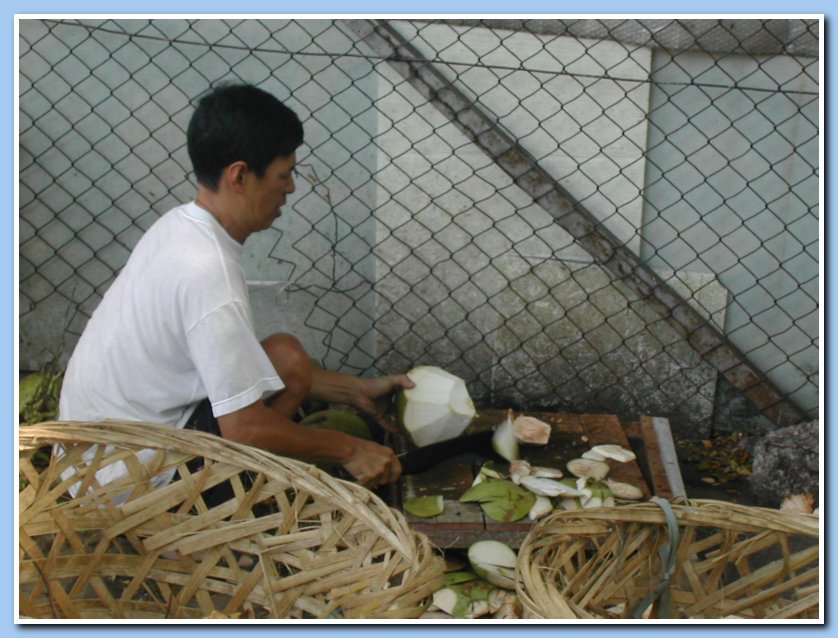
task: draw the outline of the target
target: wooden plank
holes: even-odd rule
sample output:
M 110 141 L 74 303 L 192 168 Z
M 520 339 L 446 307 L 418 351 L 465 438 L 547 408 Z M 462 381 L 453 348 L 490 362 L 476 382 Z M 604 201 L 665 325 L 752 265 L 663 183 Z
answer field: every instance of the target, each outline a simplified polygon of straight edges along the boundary
M 631 449 L 631 445 L 620 421 L 615 415 L 602 414 L 598 415 L 561 415 L 561 424 L 588 438 L 589 447 L 604 444 L 615 444 L 627 449 Z M 643 498 L 650 498 L 651 490 L 636 461 L 623 463 L 611 460 L 606 461 L 610 468 L 608 477 L 614 480 L 629 483 L 638 487 L 643 491 Z
M 485 525 L 481 524 L 465 524 L 461 525 L 451 524 L 432 524 L 421 522 L 412 523 L 409 524 L 415 531 L 425 534 L 434 545 L 441 549 L 465 549 L 475 542 L 489 538 Z M 509 546 L 514 549 L 518 548 L 526 534 L 516 533 L 509 541 Z
M 414 529 L 427 535 L 436 546 L 442 549 L 462 547 L 466 547 L 479 538 L 485 537 L 486 521 L 481 509 L 472 503 L 460 503 L 455 497 L 444 499 L 444 509 L 441 515 L 430 518 L 421 518 L 405 513 L 409 525 Z
M 463 548 L 480 539 L 493 538 L 507 543 L 512 547 L 518 547 L 534 524 L 528 518 L 511 523 L 502 523 L 486 518 L 478 504 L 460 503 L 458 499 L 471 485 L 476 472 L 485 459 L 476 454 L 466 453 L 443 461 L 427 472 L 403 477 L 399 483 L 399 508 L 404 500 L 420 496 L 442 494 L 444 499 L 444 513 L 432 518 L 420 518 L 405 514 L 410 526 L 427 535 L 433 543 L 442 548 Z M 558 468 L 566 472 L 566 462 L 578 457 L 592 446 L 600 444 L 617 444 L 627 448 L 633 448 L 623 425 L 615 415 L 599 414 L 578 415 L 544 412 L 527 412 L 526 414 L 549 423 L 552 429 L 550 442 L 545 446 L 521 445 L 521 455 L 532 464 Z M 638 462 L 623 463 L 608 461 L 612 478 L 639 486 L 647 499 L 652 493 Z M 507 416 L 507 410 L 481 410 L 466 433 L 490 429 L 502 422 Z M 641 434 L 638 423 L 635 428 L 629 430 L 633 436 Z M 497 461 L 500 470 L 505 471 L 505 462 Z M 398 451 L 405 451 L 403 443 Z
M 660 417 L 641 417 L 640 422 L 645 447 L 647 451 L 647 457 L 656 495 L 667 499 L 686 498 L 686 491 L 681 474 L 668 420 Z
M 623 422 L 623 429 L 626 435 L 632 450 L 635 454 L 637 458 L 637 463 L 652 494 L 658 494 L 658 490 L 661 485 L 661 475 L 652 473 L 649 463 L 648 454 L 643 437 L 643 433 L 640 421 Z M 663 485 L 666 484 L 664 479 Z

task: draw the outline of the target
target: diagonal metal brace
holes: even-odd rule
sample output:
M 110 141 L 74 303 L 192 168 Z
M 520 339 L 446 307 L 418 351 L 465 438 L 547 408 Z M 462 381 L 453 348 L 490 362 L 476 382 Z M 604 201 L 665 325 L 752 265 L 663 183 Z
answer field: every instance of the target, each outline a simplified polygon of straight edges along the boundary
M 385 20 L 346 20 L 349 26 L 373 52 L 385 61 L 486 153 L 565 230 L 600 263 L 641 298 L 653 304 L 664 318 L 681 333 L 700 356 L 720 373 L 759 409 L 763 415 L 779 427 L 796 423 L 807 419 L 804 411 L 782 392 L 737 348 L 709 321 L 703 317 L 654 271 L 644 263 L 546 171 L 517 140 L 473 102 Z

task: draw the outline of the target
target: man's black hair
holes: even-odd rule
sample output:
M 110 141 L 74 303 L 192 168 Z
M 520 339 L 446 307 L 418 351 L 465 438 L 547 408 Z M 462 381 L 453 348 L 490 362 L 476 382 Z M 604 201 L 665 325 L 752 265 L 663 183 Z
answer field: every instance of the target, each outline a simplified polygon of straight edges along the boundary
M 189 123 L 187 131 L 187 147 L 197 182 L 217 191 L 221 174 L 226 167 L 238 161 L 244 161 L 257 176 L 262 177 L 270 164 L 277 158 L 291 155 L 303 143 L 303 126 L 297 115 L 270 93 L 249 84 L 224 84 L 214 88 L 201 97 Z

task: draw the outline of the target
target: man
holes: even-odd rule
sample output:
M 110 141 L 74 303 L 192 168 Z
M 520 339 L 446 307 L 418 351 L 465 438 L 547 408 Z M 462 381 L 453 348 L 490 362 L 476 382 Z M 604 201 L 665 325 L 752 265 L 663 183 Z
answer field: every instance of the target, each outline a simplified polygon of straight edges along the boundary
M 260 343 L 255 336 L 245 277 L 240 264 L 242 245 L 249 235 L 272 226 L 294 189 L 295 150 L 303 143 L 303 126 L 293 112 L 268 93 L 249 85 L 222 85 L 201 98 L 187 130 L 187 146 L 198 183 L 196 200 L 169 211 L 146 232 L 93 314 L 72 355 L 64 377 L 59 409 L 61 420 L 131 420 L 216 431 L 229 440 L 253 445 L 277 454 L 308 461 L 338 463 L 360 483 L 372 487 L 396 481 L 402 469 L 392 449 L 338 432 L 317 432 L 291 420 L 305 398 L 347 404 L 373 415 L 386 427 L 387 400 L 399 387 L 413 387 L 406 374 L 364 379 L 315 367 L 297 339 L 288 334 L 274 334 Z

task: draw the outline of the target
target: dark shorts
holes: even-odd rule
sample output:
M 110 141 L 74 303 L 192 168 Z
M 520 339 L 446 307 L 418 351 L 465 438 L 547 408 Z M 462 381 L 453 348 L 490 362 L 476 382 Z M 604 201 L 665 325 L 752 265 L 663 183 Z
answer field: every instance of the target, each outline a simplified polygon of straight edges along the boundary
M 204 399 L 196 407 L 184 426 L 184 429 L 196 430 L 222 437 L 217 419 L 214 417 L 209 399 Z M 203 495 L 204 500 L 208 506 L 212 507 L 235 497 L 231 484 L 226 481 L 205 491 Z M 188 470 L 193 473 L 198 471 L 204 466 L 204 459 L 200 457 L 195 457 L 187 463 Z M 253 484 L 248 472 L 242 472 L 240 476 L 243 484 L 248 488 Z
M 187 429 L 196 430 L 213 434 L 221 437 L 220 429 L 217 420 L 213 414 L 211 404 L 208 398 L 201 401 L 196 407 L 183 428 Z

